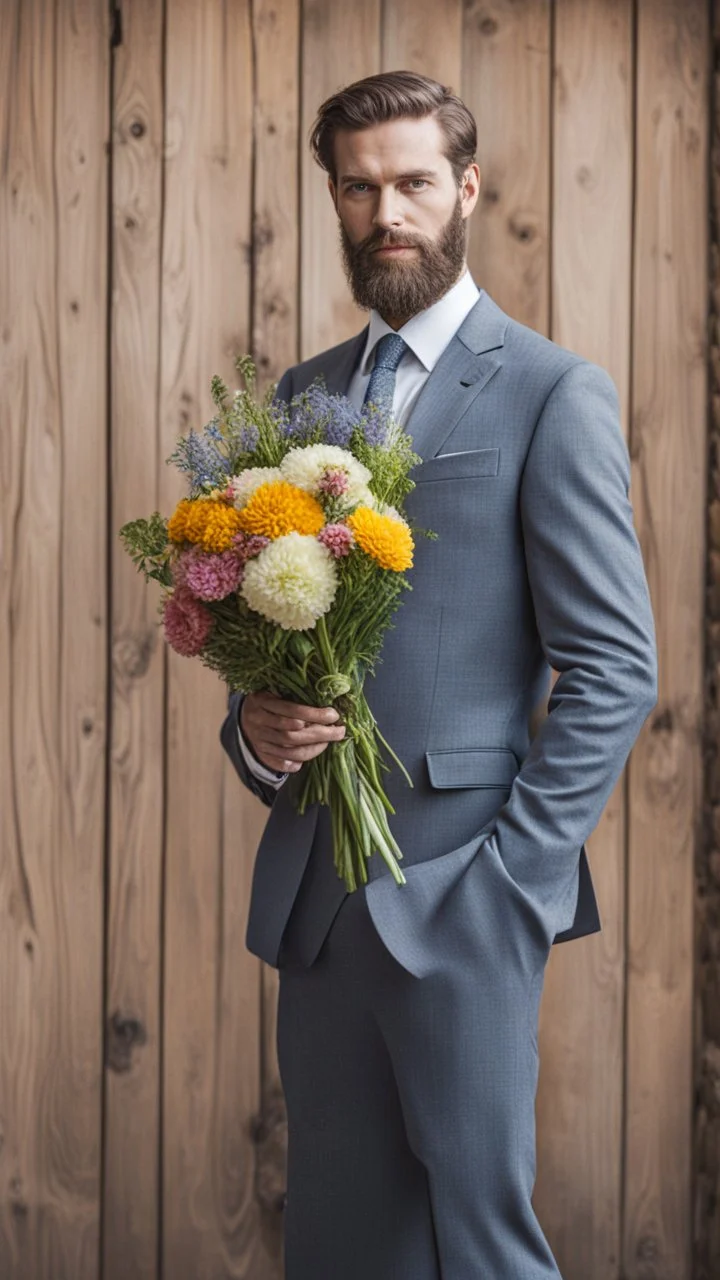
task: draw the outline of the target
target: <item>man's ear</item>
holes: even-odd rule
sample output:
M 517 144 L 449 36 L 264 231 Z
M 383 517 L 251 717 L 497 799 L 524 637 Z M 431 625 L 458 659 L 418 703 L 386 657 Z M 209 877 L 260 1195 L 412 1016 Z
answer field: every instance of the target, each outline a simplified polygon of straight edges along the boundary
M 328 175 L 327 181 L 328 189 L 330 193 L 334 205 L 337 211 L 337 202 L 335 185 L 330 175 Z

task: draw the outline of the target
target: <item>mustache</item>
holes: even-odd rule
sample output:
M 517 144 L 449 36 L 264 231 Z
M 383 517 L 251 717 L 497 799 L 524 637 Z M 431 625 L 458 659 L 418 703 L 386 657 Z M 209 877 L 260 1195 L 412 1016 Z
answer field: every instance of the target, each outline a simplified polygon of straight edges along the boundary
M 387 248 L 395 246 L 412 246 L 423 250 L 423 241 L 415 237 L 409 236 L 405 233 L 390 233 L 379 231 L 375 231 L 357 246 L 355 252 L 359 254 L 364 254 L 372 252 L 379 248 Z

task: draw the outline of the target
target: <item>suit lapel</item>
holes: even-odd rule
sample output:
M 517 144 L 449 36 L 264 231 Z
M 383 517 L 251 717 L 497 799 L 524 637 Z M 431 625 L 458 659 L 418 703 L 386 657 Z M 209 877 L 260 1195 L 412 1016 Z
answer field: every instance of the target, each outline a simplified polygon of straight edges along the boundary
M 446 348 L 420 391 L 404 428 L 413 438 L 415 451 L 425 460 L 435 456 L 462 416 L 501 366 L 505 331 L 509 319 L 485 292 L 481 291 L 478 300 Z
M 409 415 L 405 428 L 413 438 L 415 451 L 424 459 L 435 456 L 462 416 L 501 366 L 505 331 L 509 318 L 482 289 L 477 301 L 447 346 L 422 388 Z M 367 324 L 362 331 L 340 346 L 331 365 L 325 372 L 326 387 L 330 392 L 347 395 L 353 373 L 361 357 L 369 329 Z

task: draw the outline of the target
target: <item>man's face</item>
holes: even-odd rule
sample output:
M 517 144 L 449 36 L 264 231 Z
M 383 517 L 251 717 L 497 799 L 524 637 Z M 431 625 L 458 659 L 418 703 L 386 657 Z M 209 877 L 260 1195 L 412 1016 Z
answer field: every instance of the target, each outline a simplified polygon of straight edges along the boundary
M 444 135 L 434 116 L 391 121 L 360 131 L 339 131 L 335 139 L 337 187 L 329 177 L 328 184 L 338 215 L 344 267 L 356 303 L 365 310 L 375 308 L 395 329 L 442 297 L 461 275 L 465 265 L 466 221 L 478 199 L 479 171 L 475 163 L 468 165 L 460 189 L 456 183 L 449 160 L 443 155 Z

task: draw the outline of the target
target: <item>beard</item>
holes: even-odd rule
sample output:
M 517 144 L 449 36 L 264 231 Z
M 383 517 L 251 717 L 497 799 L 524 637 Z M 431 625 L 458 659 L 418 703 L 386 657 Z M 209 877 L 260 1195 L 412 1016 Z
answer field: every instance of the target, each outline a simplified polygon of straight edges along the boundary
M 383 318 L 390 317 L 403 323 L 441 298 L 457 280 L 464 264 L 466 249 L 466 221 L 462 216 L 459 194 L 453 212 L 437 238 L 433 240 L 417 233 L 377 229 L 357 245 L 352 243 L 341 220 L 339 226 L 344 270 L 356 304 L 366 310 L 376 309 Z M 417 246 L 417 252 L 412 259 L 381 256 L 375 253 L 376 248 L 400 244 Z

